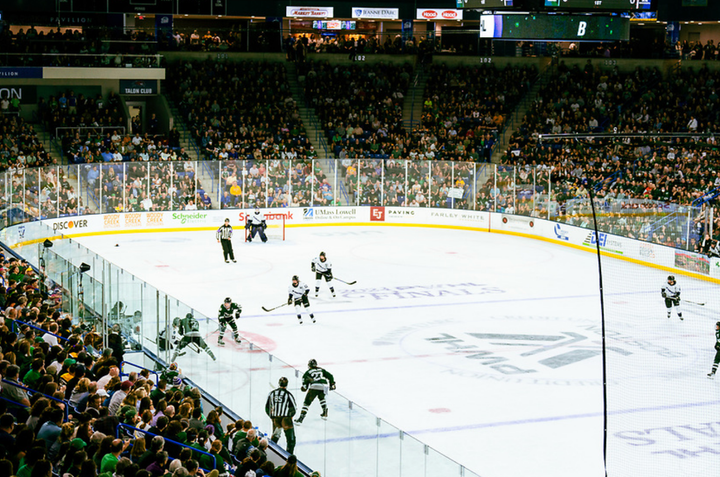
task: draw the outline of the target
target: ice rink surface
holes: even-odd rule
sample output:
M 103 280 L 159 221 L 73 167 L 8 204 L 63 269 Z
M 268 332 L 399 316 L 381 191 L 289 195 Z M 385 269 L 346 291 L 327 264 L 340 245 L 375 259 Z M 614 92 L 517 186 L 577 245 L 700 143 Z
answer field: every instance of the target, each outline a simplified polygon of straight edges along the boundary
M 335 376 L 339 394 L 484 477 L 534 476 L 591 477 L 603 476 L 603 372 L 601 354 L 601 314 L 595 254 L 523 237 L 467 231 L 416 227 L 346 227 L 288 228 L 286 242 L 248 243 L 233 240 L 237 263 L 225 264 L 213 231 L 85 237 L 77 240 L 98 254 L 211 318 L 227 295 L 243 306 L 240 334 L 302 372 L 311 357 Z M 716 285 L 678 275 L 684 297 L 706 305 L 683 304 L 685 320 L 667 319 L 659 291 L 669 272 L 606 258 L 604 268 L 607 346 L 608 415 L 608 474 L 612 476 L 720 475 L 720 383 L 706 378 L 713 362 L 714 324 L 720 318 Z M 249 378 L 237 368 L 248 352 L 248 343 L 218 348 L 214 322 L 207 325 L 207 342 L 219 358 L 216 363 L 193 353 L 177 359 L 187 375 L 208 388 L 219 389 L 217 397 L 225 403 L 240 395 Z M 319 298 L 310 300 L 318 322 L 300 325 L 290 306 L 266 314 L 261 308 L 284 304 L 292 274 L 315 288 L 309 262 L 325 250 L 337 278 L 357 282 L 353 287 L 335 282 L 338 297 L 333 299 L 323 281 Z M 343 411 L 331 392 L 329 421 L 323 425 L 315 402 L 298 434 L 296 453 L 303 461 L 303 447 L 320 443 L 313 430 L 322 425 L 342 427 Z M 250 418 L 269 433 L 269 420 L 263 415 Z

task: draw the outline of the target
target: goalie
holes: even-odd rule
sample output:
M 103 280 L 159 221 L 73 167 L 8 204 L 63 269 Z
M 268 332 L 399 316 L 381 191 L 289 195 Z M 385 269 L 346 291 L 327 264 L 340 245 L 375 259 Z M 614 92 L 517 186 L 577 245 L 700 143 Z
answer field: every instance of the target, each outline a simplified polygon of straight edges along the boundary
M 173 323 L 177 322 L 178 332 L 182 337 L 172 357 L 171 362 L 174 362 L 184 348 L 192 344 L 197 347 L 196 351 L 199 353 L 200 349 L 204 349 L 215 362 L 216 358 L 202 337 L 199 330 L 199 322 L 194 317 L 192 313 L 187 313 L 185 319 L 175 318 Z
M 332 282 L 333 278 L 332 271 L 332 264 L 328 261 L 324 252 L 320 252 L 319 256 L 313 259 L 311 263 L 311 271 L 315 272 L 316 283 L 315 288 L 315 297 L 318 297 L 321 283 L 321 278 L 324 278 L 329 287 L 333 297 L 336 297 L 335 291 Z
M 248 214 L 247 219 L 246 226 L 245 226 L 248 231 L 247 242 L 251 242 L 255 235 L 258 233 L 262 242 L 267 242 L 267 237 L 264 230 L 267 228 L 265 215 L 260 211 L 259 207 L 255 207 L 254 214 Z
M 233 337 L 236 343 L 241 343 L 240 337 L 239 337 L 235 320 L 239 319 L 242 309 L 240 305 L 233 302 L 231 298 L 228 296 L 220 307 L 218 315 L 219 327 L 219 331 L 218 346 L 224 346 L 225 344 L 223 340 L 227 325 L 232 329 Z

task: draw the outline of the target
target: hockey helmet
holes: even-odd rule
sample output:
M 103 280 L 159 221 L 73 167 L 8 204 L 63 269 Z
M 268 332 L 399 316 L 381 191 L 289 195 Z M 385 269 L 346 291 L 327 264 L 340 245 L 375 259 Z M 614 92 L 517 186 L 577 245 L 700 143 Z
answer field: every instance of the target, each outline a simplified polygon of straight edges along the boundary
M 174 327 L 178 327 L 180 325 L 180 321 L 181 321 L 179 317 L 175 317 L 172 324 Z
M 256 215 L 260 214 L 260 209 L 257 205 L 254 210 L 254 211 Z
M 280 387 L 287 387 L 289 382 L 287 378 L 285 377 L 281 377 L 278 383 Z
M 229 304 L 232 303 L 232 299 L 230 297 L 226 297 L 224 300 L 224 304 L 225 303 Z
M 674 275 L 670 275 L 669 277 L 668 275 L 667 281 L 670 282 L 675 282 L 675 278 Z
M 194 317 L 192 313 L 187 313 L 186 316 L 187 319 L 193 319 Z
M 293 275 L 292 278 L 292 282 L 299 282 L 299 277 L 297 275 Z
M 321 251 L 319 255 L 320 260 L 324 262 L 326 259 L 326 257 L 325 252 Z
M 716 327 L 719 328 L 720 328 L 720 321 L 716 322 Z
M 317 361 L 315 359 L 311 359 L 310 361 L 309 359 L 308 366 L 310 368 L 316 368 L 317 366 Z
M 229 218 L 225 218 L 224 222 L 230 222 L 230 219 Z

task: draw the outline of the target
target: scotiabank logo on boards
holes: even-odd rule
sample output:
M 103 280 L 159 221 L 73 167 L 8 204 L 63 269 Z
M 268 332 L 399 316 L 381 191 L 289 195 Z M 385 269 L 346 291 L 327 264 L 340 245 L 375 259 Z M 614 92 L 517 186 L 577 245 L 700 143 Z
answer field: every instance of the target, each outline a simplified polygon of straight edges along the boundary
M 284 216 L 286 221 L 293 220 L 293 212 L 288 212 L 286 213 L 268 213 L 264 214 L 265 221 L 273 221 L 277 220 L 282 221 Z M 240 212 L 239 219 L 241 223 L 245 222 L 250 215 L 253 215 L 244 212 Z
M 83 219 L 81 220 L 70 220 L 58 222 L 53 223 L 53 231 L 58 231 L 69 230 L 75 228 L 87 228 L 88 224 L 87 220 Z

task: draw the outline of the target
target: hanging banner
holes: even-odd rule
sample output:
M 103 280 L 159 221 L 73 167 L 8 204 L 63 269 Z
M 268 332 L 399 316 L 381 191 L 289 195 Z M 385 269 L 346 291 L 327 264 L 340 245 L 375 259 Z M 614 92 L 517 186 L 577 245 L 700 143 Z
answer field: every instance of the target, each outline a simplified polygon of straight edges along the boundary
M 302 7 L 286 6 L 286 16 L 289 17 L 312 18 L 332 18 L 334 14 L 334 7 Z
M 120 94 L 145 95 L 150 95 L 157 94 L 158 90 L 158 84 L 157 80 L 120 80 L 119 84 L 120 88 Z
M 43 68 L 39 67 L 0 67 L 0 79 L 5 78 L 21 79 L 38 78 L 43 78 Z
M 352 17 L 360 19 L 370 19 L 391 20 L 395 20 L 399 19 L 399 8 L 375 8 L 353 7 L 352 10 Z
M 422 20 L 431 20 L 435 21 L 442 20 L 463 20 L 463 10 L 440 8 L 436 8 L 434 9 L 417 9 L 417 13 L 416 18 Z

